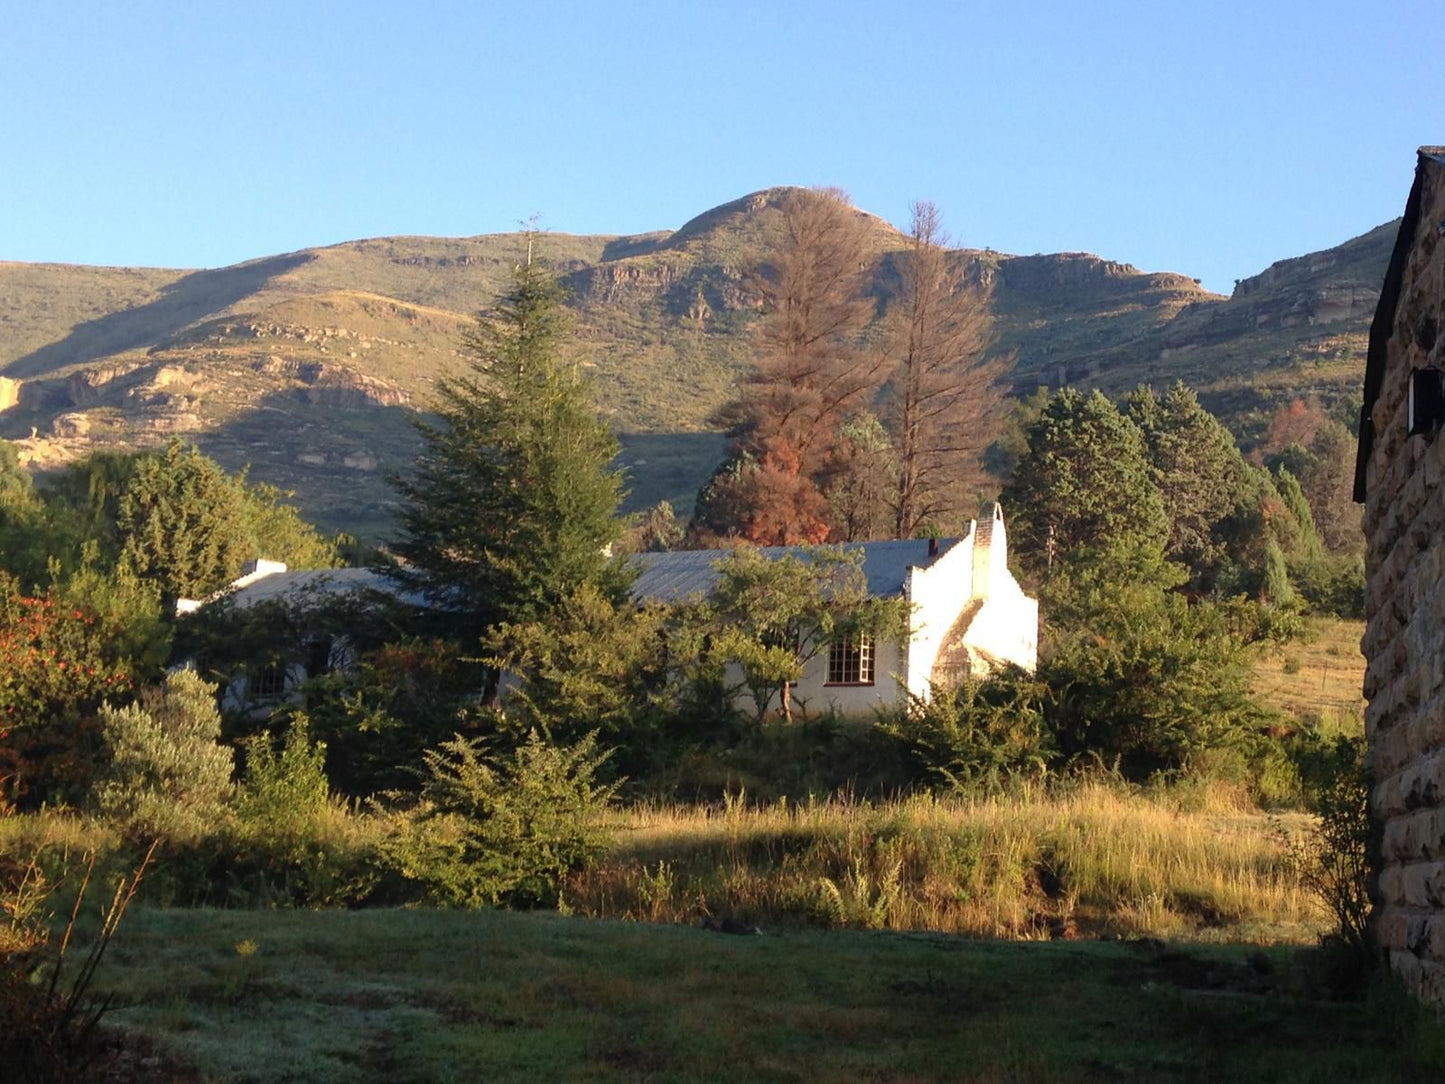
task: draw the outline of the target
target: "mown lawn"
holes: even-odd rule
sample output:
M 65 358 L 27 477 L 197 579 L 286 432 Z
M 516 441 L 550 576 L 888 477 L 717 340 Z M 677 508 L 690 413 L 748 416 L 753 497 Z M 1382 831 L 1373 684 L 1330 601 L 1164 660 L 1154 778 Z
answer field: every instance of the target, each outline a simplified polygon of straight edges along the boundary
M 204 1080 L 229 1081 L 916 1081 L 1350 1081 L 1435 1079 L 1445 1048 L 1402 1002 L 1383 997 L 1366 1006 L 1309 999 L 1292 950 L 1111 942 L 998 942 L 935 934 L 800 931 L 747 935 L 536 914 L 413 911 L 241 912 L 141 910 L 131 914 L 102 970 L 101 985 L 118 997 L 111 1021 L 145 1034 Z

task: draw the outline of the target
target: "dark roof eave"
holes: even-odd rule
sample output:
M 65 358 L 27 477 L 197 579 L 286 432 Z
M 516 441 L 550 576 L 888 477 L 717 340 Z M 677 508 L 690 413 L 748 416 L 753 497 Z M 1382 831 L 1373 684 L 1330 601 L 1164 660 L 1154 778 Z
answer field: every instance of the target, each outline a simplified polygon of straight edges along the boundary
M 1382 389 L 1387 361 L 1388 343 L 1392 333 L 1406 266 L 1419 221 L 1426 160 L 1445 161 L 1440 147 L 1421 147 L 1417 154 L 1417 167 L 1370 329 L 1353 492 L 1354 501 L 1362 503 L 1366 500 L 1366 475 L 1374 437 L 1372 411 Z

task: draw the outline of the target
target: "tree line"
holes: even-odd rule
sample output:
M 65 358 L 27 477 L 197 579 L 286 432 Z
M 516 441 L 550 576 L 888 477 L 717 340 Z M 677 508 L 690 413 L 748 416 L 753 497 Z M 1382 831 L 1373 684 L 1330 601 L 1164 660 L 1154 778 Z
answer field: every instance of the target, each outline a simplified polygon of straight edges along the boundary
M 907 537 L 956 529 L 974 510 L 982 493 L 982 457 L 1001 414 L 1003 361 L 988 358 L 987 291 L 950 250 L 936 206 L 915 202 L 906 247 L 883 257 L 871 249 L 876 228 L 836 190 L 793 190 L 780 200 L 781 236 L 774 250 L 748 270 L 747 282 L 760 307 L 754 368 L 741 379 L 738 393 L 713 419 L 732 437 L 729 457 L 699 497 L 692 527 L 694 542 L 735 538 L 765 546 Z M 881 273 L 893 284 L 886 303 L 872 292 L 874 276 Z
M 417 816 L 397 839 L 435 859 L 438 879 L 458 877 L 444 833 L 471 830 L 436 812 L 468 778 L 498 802 L 498 781 L 537 772 L 575 794 L 668 793 L 736 785 L 732 767 L 765 748 L 774 711 L 823 742 L 835 742 L 838 723 L 789 700 L 804 661 L 838 637 L 899 637 L 907 618 L 898 605 L 869 598 L 857 558 L 827 547 L 769 563 L 744 545 L 725 559 L 713 597 L 677 607 L 638 606 L 631 598 L 615 439 L 596 410 L 567 333 L 557 278 L 542 261 L 527 261 L 467 340 L 467 369 L 441 383 L 415 468 L 396 482 L 403 510 L 381 571 L 399 588 L 379 595 L 285 599 L 244 610 L 220 604 L 178 623 L 173 602 L 222 588 L 249 557 L 277 557 L 298 568 L 329 567 L 357 554 L 351 542 L 318 537 L 275 490 L 230 475 L 182 443 L 134 455 L 98 454 L 37 486 L 0 451 L 0 793 L 7 802 L 117 809 L 127 788 L 177 802 L 232 793 L 222 775 L 251 772 L 255 793 L 281 795 L 293 784 L 358 798 L 387 793 Z M 946 250 L 933 208 L 917 206 L 908 250 L 889 257 L 901 288 L 881 314 L 863 286 L 869 261 L 855 213 L 836 193 L 793 193 L 783 205 L 783 245 L 752 273 L 764 308 L 757 325 L 758 361 L 731 408 L 734 455 L 700 497 L 692 539 L 811 543 L 914 535 L 962 524 L 992 482 L 983 467 L 989 418 L 1010 419 L 994 450 L 1021 575 L 1042 596 L 1045 625 L 1038 674 L 1005 671 L 938 691 L 869 727 L 847 768 L 892 789 L 1103 762 L 1138 780 L 1226 760 L 1242 773 L 1290 772 L 1296 733 L 1258 706 L 1248 686 L 1254 646 L 1294 635 L 1307 608 L 1344 613 L 1357 606 L 1362 578 L 1347 533 L 1321 530 L 1305 486 L 1327 486 L 1340 443 L 1329 421 L 1290 407 L 1255 463 L 1187 388 L 1138 389 L 1118 405 L 1099 392 L 1043 392 L 1001 410 L 980 298 Z M 196 706 L 217 693 L 162 680 L 166 662 L 188 660 L 211 682 L 300 658 L 328 639 L 346 641 L 350 665 L 333 668 L 325 651 L 294 695 L 266 712 L 213 717 Z M 210 774 L 193 787 L 172 766 L 194 762 Z M 520 682 L 501 704 L 494 694 L 504 671 Z M 205 756 L 219 742 L 241 756 Z

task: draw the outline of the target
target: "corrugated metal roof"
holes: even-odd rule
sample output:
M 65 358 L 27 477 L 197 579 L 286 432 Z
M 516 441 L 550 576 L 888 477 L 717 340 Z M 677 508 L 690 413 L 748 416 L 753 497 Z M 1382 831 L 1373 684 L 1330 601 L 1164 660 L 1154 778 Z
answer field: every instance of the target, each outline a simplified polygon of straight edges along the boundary
M 285 597 L 293 602 L 307 595 L 338 595 L 355 591 L 374 590 L 386 592 L 400 601 L 414 605 L 425 605 L 425 600 L 421 596 L 404 590 L 394 581 L 371 569 L 365 568 L 332 569 L 273 573 L 233 592 L 227 597 L 239 609 Z
M 406 590 L 383 574 L 367 568 L 274 572 L 227 595 L 235 607 L 244 608 L 283 597 L 295 601 L 307 595 L 339 595 L 353 591 L 376 590 L 386 592 L 402 602 L 424 607 L 428 603 L 421 594 Z M 639 554 L 630 559 L 638 574 L 631 590 L 637 601 L 671 603 L 710 593 L 720 576 L 716 567 L 732 550 L 712 549 Z M 900 596 L 909 567 L 928 567 L 960 541 L 955 539 L 940 539 L 938 556 L 929 557 L 930 539 L 844 544 L 844 552 L 863 551 L 863 572 L 871 595 L 878 597 Z M 809 547 L 763 547 L 757 551 L 771 560 L 790 555 L 808 559 Z
M 716 565 L 732 551 L 717 549 L 638 554 L 631 560 L 638 573 L 632 588 L 633 597 L 639 601 L 673 603 L 694 595 L 706 596 L 716 584 L 719 577 Z M 930 539 L 844 544 L 845 552 L 863 551 L 863 568 L 870 594 L 877 598 L 901 595 L 908 567 L 928 567 L 957 543 L 959 539 L 940 539 L 938 556 L 929 557 Z M 791 555 L 807 559 L 808 547 L 764 547 L 757 551 L 770 559 Z

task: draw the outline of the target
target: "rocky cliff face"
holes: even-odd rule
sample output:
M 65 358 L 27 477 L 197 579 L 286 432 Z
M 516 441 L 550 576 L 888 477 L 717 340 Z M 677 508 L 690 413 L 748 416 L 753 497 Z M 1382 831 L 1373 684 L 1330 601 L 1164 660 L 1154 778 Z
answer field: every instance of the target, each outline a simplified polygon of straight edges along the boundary
M 409 412 L 427 407 L 436 379 L 462 365 L 461 332 L 504 286 L 525 245 L 516 234 L 466 238 L 378 238 L 267 258 L 211 272 L 0 264 L 0 437 L 22 440 L 29 460 L 46 466 L 97 447 L 151 445 L 174 433 L 189 434 L 230 467 L 252 464 L 253 476 L 298 491 L 309 512 L 331 526 L 356 526 L 358 505 L 383 518 L 390 495 L 377 479 L 383 466 L 403 467 L 416 450 Z M 1336 249 L 1280 262 L 1221 299 L 1181 273 L 1151 273 L 1085 253 L 1015 256 L 973 249 L 956 252 L 971 280 L 990 288 L 998 352 L 1012 356 L 1015 387 L 1086 383 L 1121 392 L 1139 381 L 1191 380 L 1244 425 L 1277 398 L 1303 390 L 1329 395 L 1353 394 L 1358 377 L 1350 360 L 1371 310 L 1387 251 L 1374 232 Z M 546 235 L 539 242 L 571 293 L 577 356 L 594 378 L 601 407 L 623 432 L 675 433 L 699 430 L 751 362 L 756 300 L 747 291 L 745 270 L 777 241 L 783 189 L 765 189 L 708 211 L 679 228 L 630 237 Z M 861 211 L 875 259 L 873 289 L 883 310 L 895 290 L 906 239 L 887 223 Z M 648 476 L 671 477 L 656 457 L 634 478 L 634 491 L 687 503 L 694 478 L 669 480 L 661 492 Z

